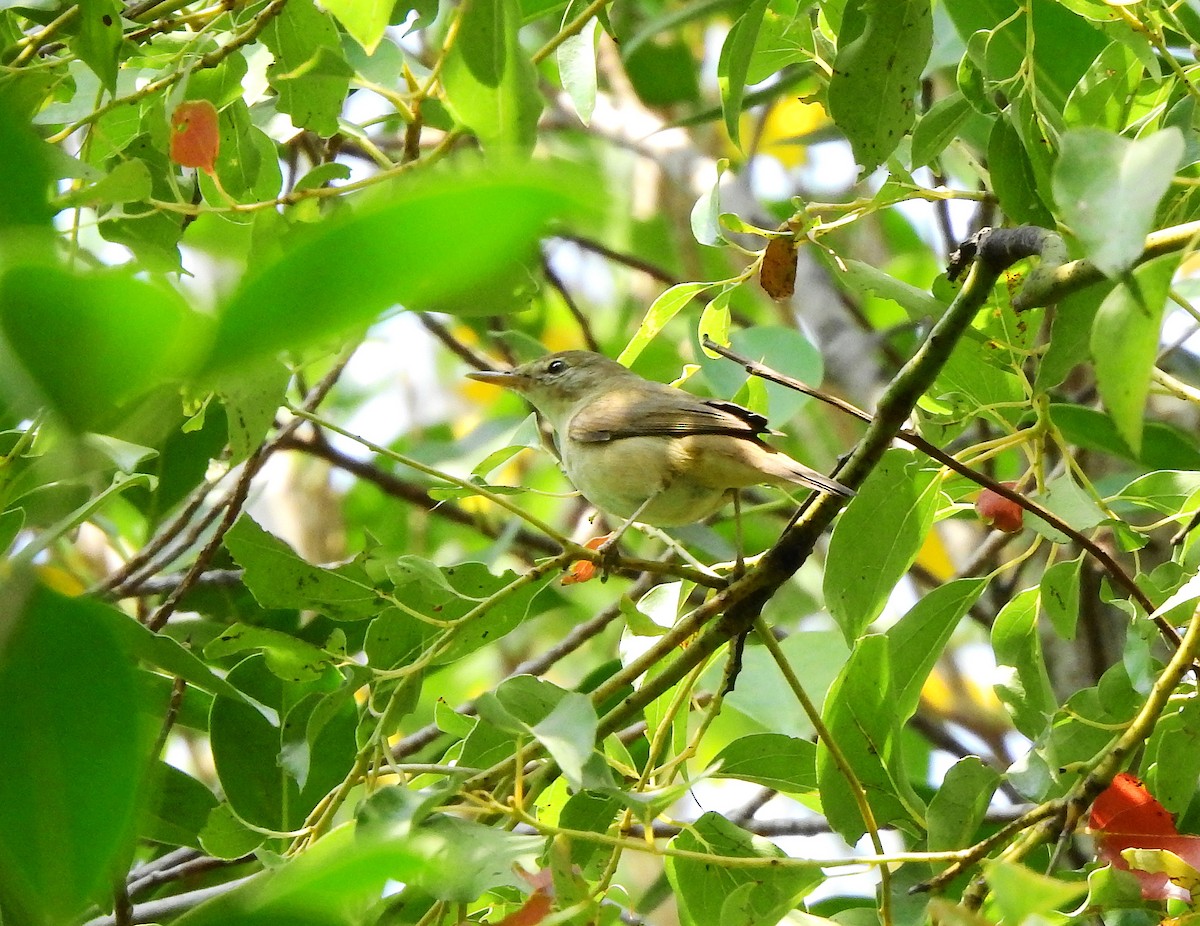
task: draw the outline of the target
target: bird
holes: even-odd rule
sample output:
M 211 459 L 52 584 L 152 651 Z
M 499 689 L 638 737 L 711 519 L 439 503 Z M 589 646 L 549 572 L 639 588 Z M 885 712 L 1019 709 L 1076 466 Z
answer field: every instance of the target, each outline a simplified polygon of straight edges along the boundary
M 701 398 L 669 385 L 649 380 L 600 353 L 580 349 L 551 353 L 506 371 L 483 371 L 466 374 L 474 380 L 506 387 L 527 399 L 553 429 L 562 466 L 574 487 L 598 510 L 625 521 L 612 542 L 633 522 L 668 528 L 696 523 L 720 510 L 739 490 L 757 485 L 804 486 L 837 496 L 850 498 L 855 492 L 764 442 L 763 436 L 776 434 L 763 416 L 727 400 Z

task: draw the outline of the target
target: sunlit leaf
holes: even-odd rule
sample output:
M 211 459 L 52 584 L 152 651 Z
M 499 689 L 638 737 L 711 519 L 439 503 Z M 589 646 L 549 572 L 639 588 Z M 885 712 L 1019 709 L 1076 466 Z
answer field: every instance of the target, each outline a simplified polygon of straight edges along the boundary
M 1070 226 L 1084 247 L 1085 254 L 1101 271 L 1113 278 L 1131 268 L 1143 250 L 1145 236 L 1153 226 L 1156 207 L 1167 190 L 1183 151 L 1183 138 L 1177 129 L 1169 128 L 1133 141 L 1103 130 L 1080 127 L 1066 134 L 1062 141 L 1062 152 L 1054 171 L 1054 197 Z
M 450 307 L 453 300 L 475 291 L 509 272 L 513 263 L 529 255 L 549 218 L 579 211 L 579 179 L 546 165 L 507 172 L 462 171 L 453 176 L 428 174 L 398 187 L 390 198 L 325 222 L 293 243 L 280 258 L 252 271 L 223 307 L 218 319 L 216 341 L 207 367 L 210 374 L 228 370 L 368 324 L 397 303 L 410 308 Z M 481 302 L 456 307 L 465 314 L 488 314 L 493 310 L 481 292 Z M 476 216 L 489 216 L 484 229 Z

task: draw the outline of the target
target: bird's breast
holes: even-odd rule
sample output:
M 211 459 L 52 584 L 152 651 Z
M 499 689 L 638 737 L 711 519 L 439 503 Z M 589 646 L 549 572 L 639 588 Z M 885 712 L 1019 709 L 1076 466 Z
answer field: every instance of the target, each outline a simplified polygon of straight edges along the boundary
M 725 503 L 725 490 L 701 483 L 689 478 L 685 444 L 677 439 L 647 436 L 592 443 L 564 440 L 561 448 L 563 464 L 568 477 L 584 497 L 602 511 L 621 518 L 629 518 L 653 495 L 655 500 L 638 516 L 638 521 L 659 526 L 677 526 L 698 521 L 717 511 Z

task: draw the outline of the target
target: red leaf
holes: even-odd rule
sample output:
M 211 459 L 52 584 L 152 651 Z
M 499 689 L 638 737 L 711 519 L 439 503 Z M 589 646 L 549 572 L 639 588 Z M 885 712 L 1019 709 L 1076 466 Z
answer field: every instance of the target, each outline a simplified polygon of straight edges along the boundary
M 218 112 L 212 103 L 206 100 L 185 101 L 177 106 L 171 117 L 172 133 L 170 143 L 170 158 L 182 166 L 199 168 L 212 175 L 219 148 Z
M 1173 817 L 1146 789 L 1135 776 L 1120 772 L 1094 802 L 1089 815 L 1089 828 L 1095 833 L 1098 858 L 1135 875 L 1141 886 L 1143 897 L 1149 899 L 1165 899 L 1171 897 L 1190 900 L 1188 892 L 1170 882 L 1166 875 L 1132 869 L 1120 853 L 1129 848 L 1167 850 L 1179 856 L 1194 867 L 1200 867 L 1200 837 L 1178 834 Z
M 1172 815 L 1148 792 L 1140 780 L 1128 773 L 1119 773 L 1093 803 L 1089 818 L 1089 828 L 1110 833 L 1162 836 L 1174 836 L 1178 834 Z
M 533 892 L 519 909 L 502 920 L 497 926 L 538 926 L 552 910 L 552 901 L 548 895 L 539 889 Z

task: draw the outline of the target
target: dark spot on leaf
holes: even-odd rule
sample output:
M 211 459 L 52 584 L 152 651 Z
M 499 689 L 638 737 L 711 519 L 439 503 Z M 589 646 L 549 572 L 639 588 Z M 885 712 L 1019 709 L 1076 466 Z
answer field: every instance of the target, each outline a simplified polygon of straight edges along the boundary
M 106 27 L 110 27 L 114 24 L 111 15 L 105 14 L 102 18 L 103 23 Z

